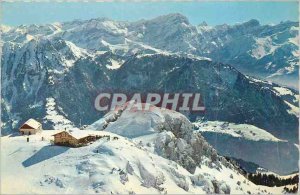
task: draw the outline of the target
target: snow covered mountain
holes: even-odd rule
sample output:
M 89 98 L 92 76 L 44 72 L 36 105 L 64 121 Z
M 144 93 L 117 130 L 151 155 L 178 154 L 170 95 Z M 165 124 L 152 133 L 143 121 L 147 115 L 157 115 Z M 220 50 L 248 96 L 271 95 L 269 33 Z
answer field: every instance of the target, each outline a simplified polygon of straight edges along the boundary
M 299 42 L 299 36 L 298 34 L 299 26 L 298 22 L 287 21 L 276 25 L 260 25 L 259 21 L 255 20 L 251 20 L 247 22 L 231 26 L 225 24 L 211 28 L 207 26 L 198 26 L 201 30 L 203 39 L 206 43 L 203 48 L 212 59 L 225 63 L 229 63 L 233 65 L 241 71 L 245 73 L 263 78 L 296 88 L 298 88 L 299 54 L 298 48 Z
M 298 96 L 296 91 L 243 75 L 231 66 L 192 56 L 173 54 L 160 53 L 123 56 L 109 52 L 91 51 L 79 47 L 68 41 L 57 38 L 53 39 L 34 39 L 22 44 L 10 42 L 5 42 L 3 46 L 2 65 L 2 122 L 2 133 L 6 134 L 19 127 L 26 119 L 34 117 L 43 122 L 46 129 L 51 129 L 57 122 L 62 123 L 61 128 L 65 125 L 77 127 L 86 124 L 90 124 L 101 117 L 103 113 L 96 111 L 94 107 L 94 101 L 99 92 L 107 90 L 118 92 L 126 90 L 127 93 L 169 92 L 188 92 L 201 93 L 206 109 L 206 113 L 198 114 L 186 113 L 192 120 L 203 116 L 209 120 L 219 120 L 237 123 L 248 123 L 267 130 L 279 138 L 297 141 L 298 133 Z M 56 120 L 54 114 L 65 120 Z M 288 94 L 284 95 L 284 91 L 288 91 Z
M 105 131 L 78 130 L 72 131 L 85 131 L 110 138 L 104 137 L 87 146 L 79 148 L 72 148 L 51 145 L 49 141 L 57 131 L 53 130 L 44 131 L 40 134 L 30 136 L 30 141 L 26 142 L 24 136 L 7 136 L 1 137 L 1 182 L 1 193 L 45 193 L 62 194 L 69 193 L 80 194 L 111 193 L 115 194 L 120 193 L 140 194 L 145 193 L 157 194 L 164 193 L 179 193 L 183 194 L 190 193 L 202 194 L 211 193 L 231 193 L 235 194 L 258 193 L 284 193 L 284 186 L 278 187 L 269 187 L 256 185 L 249 181 L 239 168 L 227 161 L 224 157 L 217 155 L 216 151 L 204 140 L 200 133 L 193 130 L 193 126 L 186 117 L 179 113 L 172 111 L 156 108 L 150 112 L 139 113 L 124 111 L 118 116 L 116 111 L 90 126 L 96 128 L 105 120 L 111 119 L 114 115 L 117 119 L 111 122 L 106 126 Z M 138 119 L 131 116 L 141 115 Z M 153 118 L 152 124 L 148 119 Z M 114 129 L 120 125 L 122 128 Z M 161 129 L 155 128 L 157 124 Z M 110 132 L 116 132 L 118 135 Z
M 1 60 L 1 131 L 2 135 L 13 134 L 30 117 L 42 122 L 45 129 L 79 128 L 84 125 L 90 125 L 87 129 L 104 130 L 126 137 L 121 143 L 129 146 L 123 150 L 118 146 L 107 143 L 113 152 L 104 150 L 109 159 L 99 162 L 92 152 L 104 142 L 77 150 L 70 149 L 61 155 L 71 158 L 71 162 L 79 166 L 91 163 L 91 169 L 81 174 L 74 173 L 70 178 L 78 177 L 84 181 L 94 174 L 97 181 L 99 172 L 93 173 L 93 167 L 101 170 L 106 162 L 116 162 L 120 155 L 126 162 L 134 159 L 134 166 L 143 172 L 134 153 L 141 149 L 141 155 L 148 159 L 148 152 L 156 156 L 155 162 L 162 158 L 167 159 L 156 169 L 163 172 L 170 159 L 185 170 L 172 179 L 167 181 L 188 192 L 214 192 L 216 188 L 210 176 L 222 174 L 216 169 L 207 170 L 210 184 L 205 181 L 187 181 L 192 188 L 187 189 L 181 178 L 192 176 L 185 171 L 197 172 L 196 164 L 207 165 L 201 164 L 204 157 L 210 160 L 219 157 L 216 153 L 246 160 L 280 173 L 285 173 L 296 170 L 298 156 L 297 149 L 299 120 L 299 91 L 257 78 L 262 77 L 292 86 L 298 83 L 299 64 L 297 60 L 298 23 L 284 22 L 277 25 L 261 25 L 255 20 L 231 26 L 225 25 L 210 27 L 204 24 L 197 26 L 191 25 L 185 16 L 178 14 L 171 14 L 153 19 L 134 22 L 113 21 L 105 18 L 71 22 L 13 27 L 1 26 L 1 43 L 2 47 Z M 163 112 L 137 114 L 127 112 L 119 118 L 111 113 L 106 114 L 113 118 L 108 122 L 103 118 L 99 121 L 106 113 L 97 111 L 94 106 L 95 97 L 102 91 L 134 93 L 165 92 L 175 93 L 188 92 L 201 94 L 207 111 L 203 113 L 184 112 L 185 117 L 180 114 L 167 111 Z M 231 192 L 244 193 L 250 188 L 264 190 L 263 188 L 246 183 L 236 186 L 237 180 L 233 179 L 234 185 L 228 184 L 231 188 Z M 45 146 L 48 154 L 47 143 L 33 143 L 31 147 L 17 160 L 22 161 L 36 150 Z M 58 172 L 52 177 L 48 177 L 43 180 L 41 186 L 53 185 L 57 180 L 59 188 L 62 172 Z M 133 181 L 117 192 L 131 192 L 130 187 L 138 182 L 143 183 L 145 178 L 140 173 Z M 209 154 L 196 154 L 192 144 L 195 138 L 197 144 L 204 144 Z M 12 153 L 14 143 L 23 147 L 21 138 L 5 138 L 6 142 L 14 141 L 4 149 Z M 86 187 L 82 192 L 94 192 L 112 188 L 95 182 L 97 187 Z M 141 187 L 141 192 L 149 193 L 161 189 L 152 183 L 150 189 Z M 89 162 L 83 162 L 84 157 L 77 154 L 81 150 L 88 153 Z M 54 163 L 59 162 L 67 168 L 62 159 L 54 157 Z M 166 119 L 176 126 L 161 125 Z M 186 151 L 185 157 L 177 158 L 182 150 Z M 222 163 L 222 169 L 238 178 L 232 171 L 224 168 Z M 182 132 L 192 129 L 196 126 L 200 128 L 194 132 Z M 218 181 L 224 193 L 228 188 Z M 151 144 L 140 148 L 139 142 Z M 121 163 L 115 166 L 122 169 L 126 165 Z M 74 189 L 76 185 L 64 180 Z M 17 170 L 26 171 L 19 167 L 12 167 Z M 182 125 L 179 131 L 171 131 Z M 8 156 L 8 164 L 14 159 Z M 107 164 L 107 170 L 115 168 Z M 193 126 L 188 120 L 196 122 Z M 38 174 L 38 183 L 42 180 Z M 39 192 L 42 188 L 30 192 Z M 66 192 L 66 188 L 61 188 L 62 192 Z M 243 72 L 255 76 L 247 76 Z M 170 147 L 177 150 L 171 152 Z M 215 148 L 210 147 L 205 140 Z M 120 176 L 116 174 L 111 179 Z M 168 187 L 168 193 L 173 190 Z M 75 162 L 79 158 L 82 162 Z M 224 178 L 227 182 L 232 180 Z M 194 186 L 200 184 L 200 188 Z
M 87 129 L 100 130 L 104 130 L 137 140 L 154 142 L 158 138 L 153 135 L 156 132 L 171 131 L 175 136 L 186 140 L 195 139 L 200 134 L 204 137 L 206 141 L 214 147 L 218 153 L 224 156 L 231 157 L 255 163 L 269 170 L 282 174 L 288 174 L 298 170 L 298 147 L 292 143 L 285 140 L 281 140 L 264 130 L 251 125 L 243 124 L 235 124 L 226 122 L 212 121 L 199 121 L 192 123 L 183 115 L 177 112 L 152 106 L 150 111 L 132 111 L 128 110 L 124 107 L 117 111 L 112 111 L 99 120 L 87 127 Z M 170 145 L 179 147 L 178 151 L 183 154 L 185 150 L 190 151 L 187 146 L 181 146 L 189 143 L 180 143 L 180 139 L 171 144 L 169 142 L 162 145 Z M 198 155 L 202 156 L 201 147 L 195 150 L 195 153 L 190 155 L 192 158 Z M 169 150 L 155 147 L 150 151 L 161 151 L 159 153 Z M 191 134 L 189 139 L 189 134 Z
M 288 139 L 296 141 L 298 124 L 297 111 L 298 97 L 295 91 L 245 76 L 231 66 L 191 57 L 172 54 L 142 54 L 130 56 L 122 56 L 107 52 L 103 53 L 97 52 L 91 54 L 67 41 L 54 39 L 56 41 L 42 40 L 32 40 L 20 48 L 16 44 L 6 43 L 4 47 L 2 66 L 2 108 L 3 134 L 7 133 L 16 128 L 28 118 L 34 117 L 44 122 L 45 128 L 49 129 L 55 126 L 55 120 L 51 114 L 56 114 L 65 119 L 59 121 L 63 124 L 77 126 L 85 124 L 90 124 L 104 115 L 94 109 L 95 98 L 99 92 L 109 89 L 112 93 L 126 90 L 127 93 L 148 92 L 201 92 L 207 112 L 200 114 L 185 113 L 192 119 L 203 116 L 209 120 L 219 120 L 238 123 L 246 123 L 255 125 L 266 130 L 282 139 Z M 282 95 L 275 89 L 288 90 L 290 94 Z M 110 67 L 116 66 L 116 62 L 123 65 L 115 70 Z
M 159 51 L 177 53 L 182 53 L 211 58 L 212 60 L 231 64 L 244 73 L 274 81 L 286 85 L 297 88 L 299 80 L 298 77 L 299 64 L 298 60 L 299 54 L 298 50 L 299 40 L 298 30 L 299 26 L 298 22 L 285 21 L 275 25 L 261 25 L 258 20 L 254 20 L 234 25 L 227 25 L 209 26 L 205 23 L 195 26 L 189 23 L 188 19 L 184 16 L 180 14 L 169 14 L 149 20 L 141 20 L 136 22 L 114 21 L 107 18 L 100 18 L 83 21 L 77 20 L 72 22 L 58 23 L 43 25 L 20 26 L 15 28 L 3 26 L 3 30 L 2 39 L 6 42 L 24 43 L 32 39 L 42 38 L 41 37 L 50 39 L 57 38 L 72 42 L 81 48 L 100 51 L 111 51 L 120 54 L 132 54 L 146 50 L 148 52 Z

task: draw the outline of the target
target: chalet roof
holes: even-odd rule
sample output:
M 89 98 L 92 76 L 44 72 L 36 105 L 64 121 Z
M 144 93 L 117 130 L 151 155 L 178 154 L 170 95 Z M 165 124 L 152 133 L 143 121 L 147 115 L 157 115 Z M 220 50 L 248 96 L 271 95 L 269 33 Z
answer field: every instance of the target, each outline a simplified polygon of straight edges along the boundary
M 80 139 L 88 136 L 92 134 L 91 133 L 87 131 L 83 130 L 68 130 L 66 131 L 62 131 L 53 135 L 54 136 L 61 133 L 65 132 L 69 134 L 75 138 L 78 139 Z
M 24 128 L 27 128 L 27 126 L 31 127 L 35 129 L 39 128 L 41 125 L 42 124 L 37 121 L 31 118 L 32 119 L 27 120 L 21 127 L 21 129 L 24 125 Z

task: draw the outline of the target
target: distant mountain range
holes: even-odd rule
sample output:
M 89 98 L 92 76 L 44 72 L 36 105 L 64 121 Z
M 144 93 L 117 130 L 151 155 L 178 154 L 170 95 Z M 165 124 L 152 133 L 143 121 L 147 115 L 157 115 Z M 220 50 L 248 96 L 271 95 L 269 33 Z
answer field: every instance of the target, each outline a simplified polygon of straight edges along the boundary
M 292 87 L 298 88 L 299 54 L 298 48 L 299 38 L 298 32 L 299 28 L 298 22 L 285 21 L 275 25 L 261 25 L 258 21 L 253 19 L 247 22 L 234 25 L 226 25 L 209 26 L 204 22 L 197 26 L 190 24 L 187 18 L 180 14 L 168 14 L 170 15 L 160 16 L 151 20 L 142 20 L 135 22 L 114 21 L 106 18 L 93 19 L 83 21 L 77 20 L 72 22 L 58 23 L 43 25 L 20 26 L 15 28 L 2 26 L 2 39 L 6 42 L 12 42 L 22 44 L 33 39 L 62 39 L 71 42 L 79 47 L 93 51 L 111 51 L 118 54 L 125 55 L 131 55 L 140 52 L 165 52 L 187 54 L 210 58 L 214 61 L 230 64 L 242 72 L 250 75 L 259 77 Z

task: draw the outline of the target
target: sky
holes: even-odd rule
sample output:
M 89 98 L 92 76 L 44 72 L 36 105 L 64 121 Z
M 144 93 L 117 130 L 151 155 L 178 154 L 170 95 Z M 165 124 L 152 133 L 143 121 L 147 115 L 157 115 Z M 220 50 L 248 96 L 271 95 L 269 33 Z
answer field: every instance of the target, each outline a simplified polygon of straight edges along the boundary
M 6 25 L 15 26 L 26 24 L 43 24 L 57 22 L 71 21 L 75 19 L 87 19 L 105 17 L 116 20 L 131 21 L 135 21 L 141 19 L 149 19 L 161 15 L 172 13 L 180 13 L 186 16 L 192 24 L 196 25 L 205 21 L 208 25 L 229 24 L 234 24 L 247 21 L 251 19 L 258 19 L 261 24 L 276 24 L 280 22 L 289 20 L 294 21 L 298 21 L 298 1 L 293 2 L 144 2 L 132 3 L 126 2 L 91 2 L 87 3 L 83 2 L 27 2 L 2 2 L 1 7 L 1 23 Z

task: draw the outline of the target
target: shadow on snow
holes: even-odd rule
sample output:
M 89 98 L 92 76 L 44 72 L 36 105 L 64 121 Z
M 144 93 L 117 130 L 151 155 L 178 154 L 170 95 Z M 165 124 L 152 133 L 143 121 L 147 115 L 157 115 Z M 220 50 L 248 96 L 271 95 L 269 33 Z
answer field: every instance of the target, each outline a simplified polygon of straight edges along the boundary
M 68 147 L 56 146 L 50 145 L 49 146 L 45 146 L 42 148 L 37 152 L 29 158 L 22 162 L 22 164 L 24 167 L 28 167 L 36 164 L 54 157 L 59 155 L 65 152 L 70 148 Z

